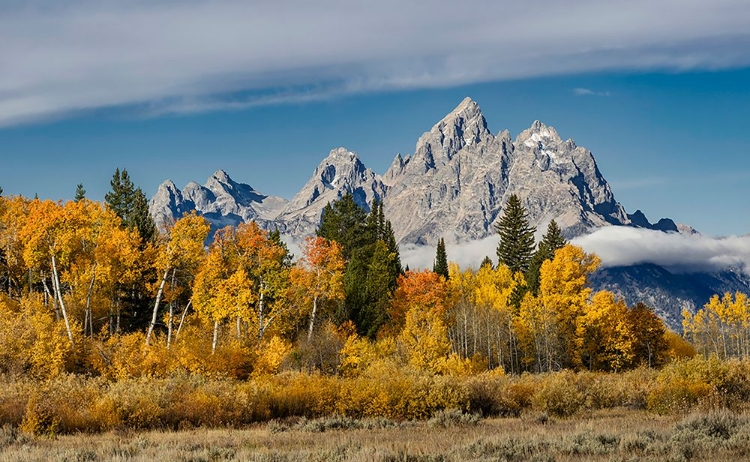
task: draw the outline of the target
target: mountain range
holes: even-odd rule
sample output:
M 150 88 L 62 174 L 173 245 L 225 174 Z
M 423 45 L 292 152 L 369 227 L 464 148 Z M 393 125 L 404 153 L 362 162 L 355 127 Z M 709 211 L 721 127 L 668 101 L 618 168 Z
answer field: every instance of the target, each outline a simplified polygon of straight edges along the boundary
M 666 217 L 652 224 L 640 210 L 629 215 L 618 202 L 598 168 L 593 154 L 570 139 L 563 140 L 554 128 L 537 121 L 513 139 L 507 129 L 493 135 L 488 129 L 486 121 L 477 103 L 467 97 L 458 106 L 418 139 L 413 155 L 397 155 L 386 172 L 381 176 L 365 166 L 355 153 L 342 147 L 333 149 L 314 171 L 312 176 L 291 200 L 263 194 L 246 184 L 235 182 L 222 169 L 213 174 L 203 186 L 191 181 L 181 190 L 170 180 L 163 182 L 149 204 L 158 228 L 163 229 L 186 212 L 194 211 L 206 217 L 215 229 L 255 219 L 265 229 L 276 229 L 296 240 L 314 234 L 324 206 L 351 192 L 357 203 L 368 211 L 373 198 L 383 202 L 385 214 L 392 223 L 397 242 L 402 245 L 435 245 L 441 237 L 450 242 L 464 242 L 482 239 L 495 233 L 494 225 L 501 215 L 503 205 L 511 194 L 517 194 L 529 212 L 530 221 L 541 231 L 554 218 L 569 239 L 605 226 L 630 226 L 684 234 L 697 233 L 690 226 L 677 224 Z M 650 303 L 672 328 L 678 329 L 682 309 L 693 311 L 704 304 L 712 293 L 749 286 L 742 274 L 730 272 L 719 275 L 699 273 L 688 277 L 655 265 L 651 266 L 603 268 L 591 279 L 596 288 L 606 288 L 624 297 L 629 304 L 642 300 Z

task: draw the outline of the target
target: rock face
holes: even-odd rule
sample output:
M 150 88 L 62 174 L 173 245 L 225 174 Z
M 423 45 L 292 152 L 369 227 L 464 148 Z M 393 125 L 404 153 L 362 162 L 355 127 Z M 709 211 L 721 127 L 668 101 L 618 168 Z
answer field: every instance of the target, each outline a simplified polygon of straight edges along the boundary
M 269 228 L 288 201 L 279 197 L 263 195 L 248 185 L 235 182 L 222 170 L 217 170 L 203 186 L 193 182 L 188 183 L 183 190 L 179 190 L 172 181 L 168 180 L 160 185 L 156 194 L 150 201 L 149 207 L 158 229 L 163 230 L 167 228 L 177 219 L 186 213 L 194 211 L 208 219 L 214 230 L 227 226 L 255 220 L 262 226 Z
M 610 224 L 629 225 L 630 220 L 621 205 L 616 202 L 609 186 L 602 176 L 590 151 L 577 146 L 572 140 L 563 141 L 554 129 L 536 121 L 513 141 L 507 131 L 492 136 L 477 104 L 467 97 L 459 106 L 419 139 L 414 154 L 403 159 L 399 155 L 384 176 L 389 187 L 384 204 L 386 213 L 393 223 L 397 240 L 403 243 L 433 244 L 441 237 L 457 242 L 482 238 L 494 233 L 494 224 L 501 214 L 503 205 L 511 194 L 517 194 L 529 212 L 530 221 L 542 229 L 554 218 L 569 238 L 582 234 L 590 229 Z
M 355 153 L 344 148 L 335 149 L 318 165 L 310 179 L 291 201 L 264 195 L 245 184 L 235 182 L 223 171 L 218 171 L 202 186 L 191 181 L 181 192 L 171 181 L 164 182 L 152 200 L 151 211 L 161 229 L 184 213 L 194 210 L 208 218 L 216 228 L 254 219 L 266 229 L 277 229 L 297 239 L 314 233 L 324 206 L 350 192 L 366 211 L 374 198 L 383 201 L 387 218 L 391 220 L 399 244 L 419 244 L 434 245 L 441 237 L 452 243 L 480 239 L 495 233 L 494 224 L 501 214 L 503 205 L 511 194 L 517 194 L 529 212 L 531 222 L 543 231 L 550 220 L 555 219 L 569 238 L 605 225 L 629 225 L 677 232 L 676 224 L 666 218 L 653 226 L 640 211 L 629 216 L 614 197 L 608 184 L 599 171 L 592 153 L 569 139 L 564 141 L 553 128 L 536 121 L 513 140 L 507 130 L 493 136 L 477 103 L 467 97 L 452 111 L 419 138 L 413 154 L 404 157 L 397 155 L 389 169 L 382 177 L 364 166 Z
M 642 302 L 652 307 L 671 329 L 677 332 L 682 332 L 682 311 L 686 310 L 693 313 L 707 303 L 712 295 L 738 291 L 747 292 L 750 287 L 750 279 L 738 271 L 727 270 L 713 273 L 683 273 L 671 271 L 661 266 L 652 264 L 639 264 L 639 265 L 602 268 L 590 277 L 589 282 L 594 290 L 608 290 L 623 298 L 629 306 Z
M 355 153 L 344 148 L 338 148 L 331 151 L 315 170 L 312 177 L 283 209 L 274 223 L 282 232 L 299 238 L 313 234 L 318 226 L 323 208 L 329 203 L 335 202 L 348 192 L 353 194 L 355 202 L 369 212 L 373 198 L 382 201 L 386 192 L 386 188 L 379 175 L 364 166 Z

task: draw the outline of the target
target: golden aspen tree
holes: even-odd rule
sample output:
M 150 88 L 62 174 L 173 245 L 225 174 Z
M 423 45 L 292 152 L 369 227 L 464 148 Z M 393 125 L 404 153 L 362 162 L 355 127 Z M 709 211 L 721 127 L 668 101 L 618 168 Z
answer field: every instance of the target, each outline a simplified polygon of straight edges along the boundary
M 520 273 L 513 274 L 507 266 L 500 264 L 494 269 L 488 265 L 481 266 L 476 275 L 476 285 L 474 296 L 476 305 L 482 309 L 487 320 L 485 324 L 485 333 L 488 346 L 488 355 L 493 349 L 491 345 L 494 337 L 494 350 L 497 357 L 497 364 L 512 372 L 517 372 L 519 367 L 517 338 L 514 327 L 514 311 L 511 301 L 512 295 L 523 282 Z M 491 363 L 492 359 L 489 355 L 488 359 Z
M 286 249 L 272 240 L 267 231 L 261 229 L 255 222 L 241 224 L 237 227 L 235 236 L 238 264 L 243 268 L 249 279 L 254 292 L 253 302 L 240 316 L 238 312 L 238 320 L 253 321 L 255 334 L 260 341 L 263 337 L 265 332 L 279 316 L 286 315 L 289 307 L 283 296 L 287 289 L 289 281 L 289 270 L 285 261 L 287 253 Z
M 541 302 L 541 298 L 527 292 L 521 302 L 518 315 L 514 321 L 515 332 L 518 338 L 520 362 L 524 369 L 542 372 L 556 370 L 562 367 L 557 354 L 557 341 L 556 314 Z
M 158 286 L 150 323 L 145 341 L 148 346 L 158 319 L 158 312 L 164 291 L 171 273 L 179 268 L 196 268 L 197 264 L 204 255 L 204 243 L 210 230 L 210 226 L 206 219 L 192 212 L 181 217 L 168 232 L 168 236 L 163 236 L 158 245 L 156 261 L 155 262 L 157 273 L 161 275 Z
M 628 308 L 621 299 L 617 299 L 613 293 L 605 291 L 595 293 L 590 303 L 586 304 L 582 315 L 577 318 L 576 343 L 577 347 L 576 363 L 585 368 L 598 371 L 619 371 L 630 366 L 634 362 L 635 354 L 634 344 L 635 340 L 628 321 Z
M 192 299 L 195 308 L 199 315 L 213 324 L 213 331 L 212 352 L 215 352 L 218 340 L 219 325 L 232 317 L 236 317 L 246 306 L 252 302 L 253 292 L 244 269 L 236 265 L 237 255 L 234 239 L 234 228 L 228 227 L 216 232 L 208 254 L 195 277 Z
M 683 328 L 686 335 L 690 336 L 698 351 L 704 354 L 714 354 L 723 359 L 732 357 L 743 358 L 748 357 L 748 339 L 750 327 L 750 307 L 747 296 L 738 291 L 734 296 L 730 293 L 726 293 L 721 297 L 714 295 L 707 304 L 693 315 L 686 311 L 683 312 Z
M 540 272 L 540 280 L 539 301 L 543 304 L 544 309 L 554 313 L 555 317 L 556 334 L 553 340 L 556 344 L 555 351 L 556 361 L 563 367 L 573 367 L 576 347 L 576 320 L 583 312 L 592 290 L 586 286 L 587 276 L 595 271 L 600 263 L 599 257 L 593 254 L 586 254 L 579 246 L 567 245 L 556 251 L 554 259 L 545 261 L 542 265 Z
M 414 304 L 406 314 L 405 325 L 400 337 L 406 346 L 408 358 L 411 365 L 421 369 L 430 370 L 434 372 L 441 370 L 443 363 L 448 356 L 451 347 L 446 325 L 443 317 L 439 311 L 420 304 Z
M 321 302 L 328 301 L 342 300 L 344 296 L 343 278 L 345 265 L 340 244 L 321 237 L 310 237 L 306 239 L 302 257 L 292 269 L 290 276 L 293 293 L 299 296 L 304 304 L 311 307 L 308 331 L 308 341 L 312 339 L 313 329 Z
M 24 258 L 29 268 L 43 272 L 48 271 L 51 277 L 53 295 L 59 304 L 70 343 L 74 342 L 70 318 L 63 295 L 61 280 L 61 274 L 67 270 L 80 245 L 76 235 L 77 231 L 84 226 L 79 215 L 68 213 L 60 204 L 49 201 L 34 200 L 29 205 L 29 213 L 27 221 L 21 232 L 21 239 L 25 243 L 24 252 Z
M 650 368 L 660 366 L 667 360 L 670 347 L 666 337 L 667 329 L 662 320 L 645 304 L 640 302 L 628 309 L 628 321 L 630 325 L 630 329 L 634 337 L 634 344 L 635 362 L 633 366 L 645 365 Z
M 5 291 L 9 295 L 20 299 L 24 282 L 24 278 L 27 274 L 27 269 L 23 257 L 24 245 L 20 237 L 20 232 L 27 220 L 29 200 L 21 196 L 8 197 L 0 196 L 0 280 L 1 286 L 0 291 Z

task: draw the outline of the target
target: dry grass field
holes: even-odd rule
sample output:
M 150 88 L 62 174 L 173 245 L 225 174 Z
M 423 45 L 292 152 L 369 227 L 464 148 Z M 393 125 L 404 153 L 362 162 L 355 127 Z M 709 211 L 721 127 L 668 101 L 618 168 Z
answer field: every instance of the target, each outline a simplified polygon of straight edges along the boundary
M 617 408 L 604 411 L 584 412 L 567 419 L 551 418 L 544 414 L 527 413 L 518 418 L 482 419 L 455 411 L 445 411 L 425 422 L 398 422 L 386 419 L 369 419 L 357 420 L 338 417 L 315 419 L 293 418 L 256 425 L 243 429 L 200 429 L 166 432 L 111 431 L 99 434 L 78 434 L 53 437 L 33 437 L 6 426 L 0 430 L 0 461 L 225 461 L 410 461 L 521 460 L 544 461 L 597 460 L 636 461 L 645 460 L 747 460 L 750 456 L 750 417 L 725 411 L 692 414 L 685 416 L 659 416 L 645 411 Z

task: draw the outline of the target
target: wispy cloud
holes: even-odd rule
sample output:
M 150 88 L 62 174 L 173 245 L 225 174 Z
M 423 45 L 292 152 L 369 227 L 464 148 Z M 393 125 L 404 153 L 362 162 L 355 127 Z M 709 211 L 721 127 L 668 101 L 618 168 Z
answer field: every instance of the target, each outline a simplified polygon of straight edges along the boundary
M 311 101 L 365 92 L 444 87 L 496 80 L 619 69 L 717 69 L 750 65 L 750 5 L 740 0 L 676 0 L 595 2 L 580 0 L 565 2 L 528 2 L 467 0 L 459 13 L 448 0 L 405 2 L 386 0 L 374 3 L 339 0 L 271 2 L 144 0 L 103 1 L 83 0 L 30 0 L 0 6 L 0 127 L 106 107 L 134 107 L 148 114 L 234 109 L 258 105 Z
M 601 96 L 605 97 L 610 96 L 610 91 L 595 91 L 588 88 L 582 88 L 580 87 L 573 90 L 574 94 L 580 96 Z

